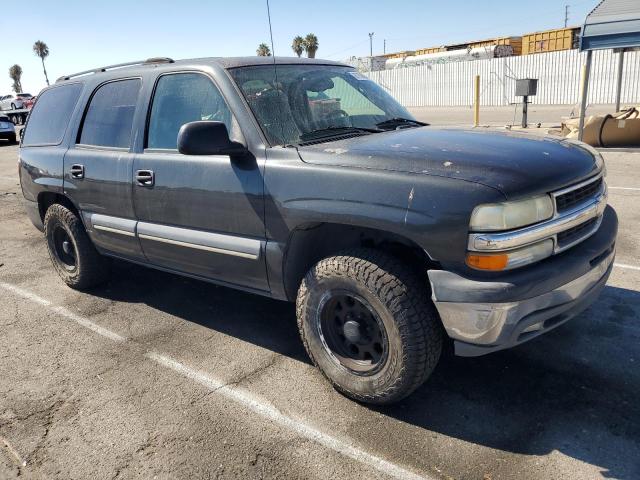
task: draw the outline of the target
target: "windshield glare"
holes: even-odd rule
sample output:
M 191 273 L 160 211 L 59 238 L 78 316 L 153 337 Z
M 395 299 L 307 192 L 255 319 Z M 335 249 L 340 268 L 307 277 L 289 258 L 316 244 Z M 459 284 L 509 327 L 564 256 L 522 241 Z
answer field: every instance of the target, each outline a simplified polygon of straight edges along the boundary
M 236 68 L 229 71 L 243 93 L 266 136 L 272 145 L 299 144 L 305 140 L 305 134 L 329 128 L 360 128 L 377 129 L 377 123 L 399 117 L 413 119 L 409 112 L 378 85 L 350 67 L 319 65 L 277 65 L 277 72 L 273 66 L 257 66 Z

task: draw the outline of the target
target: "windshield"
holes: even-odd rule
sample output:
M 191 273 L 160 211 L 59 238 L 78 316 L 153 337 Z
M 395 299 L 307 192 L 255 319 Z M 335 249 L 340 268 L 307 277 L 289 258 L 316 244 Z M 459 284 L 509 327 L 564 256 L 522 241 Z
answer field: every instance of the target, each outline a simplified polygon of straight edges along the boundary
M 300 144 L 311 139 L 316 132 L 323 132 L 322 139 L 328 139 L 352 130 L 366 132 L 383 131 L 380 125 L 387 125 L 391 120 L 403 119 L 414 120 L 410 113 L 379 86 L 368 78 L 349 67 L 318 65 L 277 65 L 277 72 L 273 66 L 254 66 L 231 69 L 230 73 L 240 88 L 265 134 L 272 145 Z
M 31 98 L 32 96 L 31 94 L 27 93 L 21 93 L 17 94 L 17 97 L 22 98 Z

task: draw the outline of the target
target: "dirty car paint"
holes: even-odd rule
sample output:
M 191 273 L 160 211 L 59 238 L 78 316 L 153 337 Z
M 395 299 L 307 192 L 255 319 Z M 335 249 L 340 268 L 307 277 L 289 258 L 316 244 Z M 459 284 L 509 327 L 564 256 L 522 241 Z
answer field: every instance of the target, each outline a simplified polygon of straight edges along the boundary
M 443 129 L 424 127 L 374 134 L 299 148 L 300 156 L 305 162 L 323 165 L 337 165 L 440 176 L 475 182 L 498 189 L 509 198 L 525 197 L 558 189 L 594 174 L 599 168 L 592 154 L 576 144 L 549 137 L 534 138 L 513 133 Z

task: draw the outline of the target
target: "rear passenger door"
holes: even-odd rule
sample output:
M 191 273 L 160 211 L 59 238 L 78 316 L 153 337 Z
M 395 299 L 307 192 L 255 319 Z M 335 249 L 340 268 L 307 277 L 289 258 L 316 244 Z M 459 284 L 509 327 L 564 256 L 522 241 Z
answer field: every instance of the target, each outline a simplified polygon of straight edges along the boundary
M 182 155 L 177 150 L 177 135 L 181 126 L 192 121 L 211 120 L 224 122 L 233 139 L 242 136 L 237 123 L 222 94 L 209 76 L 199 72 L 174 72 L 160 75 L 156 81 L 149 108 L 144 148 L 134 161 L 134 204 L 138 222 L 137 230 L 145 257 L 153 264 L 207 278 L 260 290 L 268 290 L 264 257 L 263 182 L 260 169 L 254 157 L 238 159 L 223 155 Z
M 67 194 L 81 211 L 87 230 L 97 249 L 127 258 L 140 259 L 142 255 L 139 242 L 135 235 L 135 218 L 131 191 L 133 155 L 130 151 L 134 119 L 142 82 L 140 78 L 126 78 L 103 83 L 95 89 L 84 112 L 75 143 L 67 152 L 64 159 L 64 187 Z

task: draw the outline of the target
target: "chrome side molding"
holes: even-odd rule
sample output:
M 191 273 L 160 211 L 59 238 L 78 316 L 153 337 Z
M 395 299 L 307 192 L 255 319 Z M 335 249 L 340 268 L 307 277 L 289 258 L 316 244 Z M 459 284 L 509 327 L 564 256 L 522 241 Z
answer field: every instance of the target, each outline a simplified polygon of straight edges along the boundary
M 143 222 L 137 222 L 137 235 L 141 239 L 170 244 L 182 247 L 241 257 L 256 260 L 260 257 L 262 241 L 256 239 L 202 231 Z
M 255 260 L 259 259 L 262 248 L 262 240 L 190 229 L 143 222 L 100 214 L 90 213 L 84 213 L 85 223 L 93 230 L 121 235 L 188 248 Z
M 135 235 L 136 221 L 133 220 L 99 214 L 85 214 L 85 221 L 87 221 L 93 229 L 127 236 L 134 237 Z

